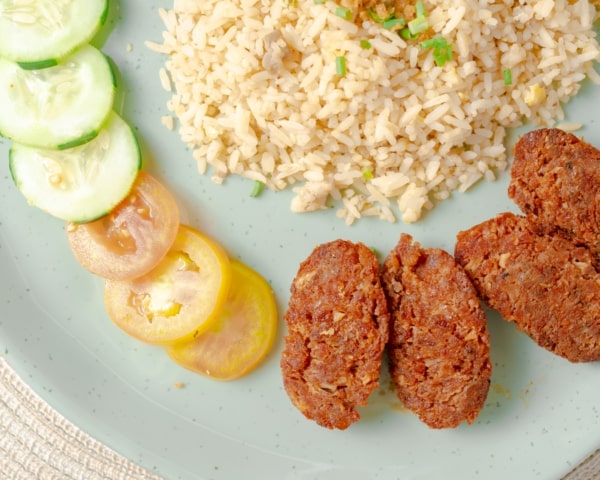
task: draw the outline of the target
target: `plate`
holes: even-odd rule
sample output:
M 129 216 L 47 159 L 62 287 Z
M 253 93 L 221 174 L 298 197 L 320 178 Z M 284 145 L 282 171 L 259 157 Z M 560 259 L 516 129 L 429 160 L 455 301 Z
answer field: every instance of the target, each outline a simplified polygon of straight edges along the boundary
M 9 143 L 0 139 L 1 174 L 0 179 L 0 351 L 27 383 L 47 402 L 83 430 L 126 457 L 171 480 L 260 478 L 273 479 L 338 479 L 525 478 L 556 479 L 600 445 L 600 391 L 597 387 L 599 364 L 574 365 L 542 350 L 491 311 L 488 316 L 492 340 L 493 377 L 487 404 L 474 424 L 447 431 L 432 431 L 399 406 L 385 379 L 362 412 L 362 420 L 345 431 L 328 431 L 303 418 L 286 397 L 278 370 L 282 338 L 259 370 L 236 382 L 218 383 L 193 374 L 173 364 L 161 349 L 141 344 L 123 334 L 107 318 L 102 303 L 102 283 L 77 264 L 68 247 L 63 223 L 29 207 L 11 182 L 6 159 Z M 339 238 L 361 241 L 385 253 L 393 247 L 402 232 L 408 232 L 424 245 L 453 250 L 456 233 L 500 212 L 516 209 L 507 196 L 508 173 L 493 183 L 482 184 L 439 205 L 419 223 L 409 225 L 364 219 L 348 227 L 330 211 L 308 214 L 290 213 L 291 192 L 264 192 L 259 198 L 250 198 L 251 182 L 231 177 L 220 187 L 197 173 L 193 159 L 176 134 L 160 125 L 169 95 L 160 88 L 158 73 L 164 59 L 143 46 L 145 40 L 159 41 L 163 27 L 157 12 L 161 1 L 123 0 L 114 7 L 104 48 L 120 69 L 118 109 L 138 132 L 147 169 L 161 179 L 177 196 L 184 220 L 218 239 L 232 255 L 261 272 L 273 286 L 283 313 L 297 267 L 317 244 Z M 588 84 L 567 109 L 568 120 L 583 122 L 586 140 L 600 146 L 600 133 L 594 112 L 600 111 L 600 90 Z

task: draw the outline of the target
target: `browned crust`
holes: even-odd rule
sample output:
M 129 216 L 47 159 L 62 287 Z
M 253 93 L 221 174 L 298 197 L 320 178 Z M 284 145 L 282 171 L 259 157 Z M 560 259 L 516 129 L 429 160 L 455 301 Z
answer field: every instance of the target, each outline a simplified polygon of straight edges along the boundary
M 378 385 L 383 351 L 388 338 L 389 318 L 385 297 L 380 283 L 379 264 L 373 252 L 363 245 L 343 240 L 336 240 L 316 247 L 307 259 L 301 264 L 291 287 L 291 295 L 285 317 L 288 331 L 281 359 L 281 365 L 284 387 L 293 404 L 308 418 L 327 428 L 345 429 L 361 417 L 355 407 L 366 405 L 368 397 Z
M 504 213 L 458 234 L 455 250 L 455 257 L 469 275 L 481 297 L 505 319 L 514 323 L 542 347 L 573 362 L 600 360 L 600 275 L 593 266 L 593 257 L 587 248 L 577 246 L 559 235 L 540 235 L 532 224 L 524 217 L 509 213 Z
M 397 394 L 404 406 L 417 414 L 420 419 L 432 428 L 454 428 L 464 421 L 472 423 L 483 407 L 489 390 L 491 371 L 489 336 L 485 316 L 474 288 L 464 271 L 459 267 L 450 254 L 440 249 L 424 249 L 407 234 L 403 234 L 398 243 L 385 260 L 382 271 L 382 281 L 388 300 L 388 307 L 391 313 L 391 325 L 388 349 L 391 376 L 396 386 Z
M 516 144 L 514 152 L 514 161 L 511 171 L 511 180 L 508 191 L 509 195 L 532 222 L 547 233 L 558 229 L 567 238 L 578 244 L 587 245 L 597 257 L 600 250 L 600 151 L 574 135 L 555 128 L 547 128 L 532 131 L 522 136 Z

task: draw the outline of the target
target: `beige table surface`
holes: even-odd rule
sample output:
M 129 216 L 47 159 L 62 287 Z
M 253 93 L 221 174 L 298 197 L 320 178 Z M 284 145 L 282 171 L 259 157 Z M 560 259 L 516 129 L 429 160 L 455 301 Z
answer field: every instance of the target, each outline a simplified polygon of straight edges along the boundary
M 158 476 L 134 464 L 89 436 L 52 409 L 23 382 L 2 357 L 0 357 L 0 479 L 7 480 L 162 480 Z M 600 479 L 600 449 L 566 476 L 563 480 L 591 480 Z

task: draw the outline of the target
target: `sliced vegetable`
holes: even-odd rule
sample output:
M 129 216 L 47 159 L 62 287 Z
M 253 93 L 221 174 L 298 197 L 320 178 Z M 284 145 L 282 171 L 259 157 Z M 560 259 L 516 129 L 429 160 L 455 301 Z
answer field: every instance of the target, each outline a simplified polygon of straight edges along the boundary
M 503 72 L 503 76 L 504 84 L 508 86 L 512 84 L 512 70 L 510 69 L 504 69 Z
M 384 18 L 380 16 L 376 10 L 372 8 L 367 8 L 367 13 L 374 22 L 379 23 L 383 23 L 387 20 L 394 18 L 394 15 L 392 14 Z
M 115 91 L 115 83 L 113 73 L 108 60 L 99 50 L 89 45 L 85 45 L 71 55 L 63 59 L 55 66 L 37 70 L 25 70 L 12 61 L 0 58 L 0 133 L 5 136 L 23 144 L 39 147 L 52 148 L 67 148 L 84 143 L 95 136 L 105 121 L 112 108 Z
M 43 69 L 51 67 L 58 65 L 58 59 L 48 59 L 46 60 L 35 61 L 29 62 L 18 62 L 18 64 L 22 69 L 29 70 L 36 70 Z
M 442 66 L 448 61 L 452 60 L 452 45 L 448 43 L 444 36 L 438 36 L 433 38 L 423 41 L 419 44 L 421 49 L 432 49 L 433 58 L 437 66 Z
M 258 180 L 255 180 L 253 184 L 252 189 L 250 193 L 250 197 L 255 198 L 261 195 L 265 187 L 264 183 Z
M 411 35 L 416 36 L 429 28 L 429 25 L 427 19 L 424 15 L 421 15 L 412 20 L 408 23 L 407 27 Z
M 338 77 L 342 77 L 346 76 L 347 71 L 346 62 L 346 57 L 342 55 L 336 57 L 336 74 Z
M 407 27 L 406 27 L 400 30 L 400 35 L 403 39 L 408 40 L 414 40 L 418 38 L 419 34 L 412 34 L 409 28 Z
M 335 14 L 339 17 L 345 20 L 352 20 L 353 16 L 354 16 L 352 10 L 346 7 L 341 6 L 337 6 L 335 10 Z
M 267 282 L 256 272 L 239 261 L 231 261 L 233 276 L 228 298 L 213 326 L 207 331 L 186 342 L 176 343 L 168 348 L 169 355 L 177 363 L 193 371 L 218 380 L 232 380 L 247 374 L 256 367 L 267 354 L 273 345 L 277 328 L 277 308 L 272 290 Z
M 399 29 L 404 26 L 406 22 L 403 18 L 389 18 L 391 19 L 386 19 L 383 23 L 383 27 L 388 30 L 395 30 Z
M 177 203 L 169 191 L 158 180 L 142 170 L 138 176 L 129 195 L 108 214 L 93 222 L 76 224 L 70 222 L 67 227 L 67 235 L 72 251 L 81 265 L 95 274 L 107 279 L 120 280 L 132 279 L 147 273 L 159 263 L 173 244 L 179 228 L 179 213 Z
M 27 63 L 60 59 L 91 39 L 105 21 L 108 10 L 108 0 L 76 0 L 66 1 L 46 0 L 28 1 L 0 0 L 0 56 L 13 61 Z
M 231 281 L 231 266 L 227 255 L 220 245 L 200 232 L 188 226 L 180 225 L 178 234 L 170 250 L 157 266 L 148 273 L 136 279 L 127 281 L 109 280 L 105 282 L 104 300 L 107 312 L 112 321 L 130 335 L 142 341 L 152 344 L 167 344 L 177 341 L 183 341 L 207 330 L 213 325 L 228 295 Z
M 85 144 L 66 150 L 56 150 L 36 148 L 14 143 L 9 153 L 9 166 L 15 184 L 31 205 L 36 206 L 57 217 L 71 222 L 82 222 L 94 220 L 106 214 L 127 196 L 141 166 L 141 153 L 135 136 L 129 125 L 112 111 L 105 126 L 97 137 Z

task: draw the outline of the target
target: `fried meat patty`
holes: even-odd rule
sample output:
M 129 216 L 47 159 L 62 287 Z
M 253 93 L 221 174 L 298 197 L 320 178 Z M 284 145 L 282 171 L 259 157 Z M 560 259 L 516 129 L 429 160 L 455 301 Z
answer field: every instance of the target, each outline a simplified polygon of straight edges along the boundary
M 385 296 L 380 281 L 379 263 L 373 252 L 364 245 L 342 240 L 337 240 L 317 246 L 300 266 L 291 288 L 291 294 L 285 317 L 288 331 L 280 364 L 285 389 L 293 404 L 308 418 L 327 428 L 345 429 L 361 417 L 355 407 L 366 405 L 368 396 L 378 387 L 383 352 L 388 338 L 389 318 Z
M 474 288 L 465 272 L 446 251 L 434 248 L 424 249 L 407 234 L 403 234 L 384 262 L 382 270 L 382 283 L 388 300 L 391 322 L 388 350 L 391 377 L 396 386 L 397 395 L 405 407 L 416 413 L 421 420 L 432 428 L 454 428 L 464 421 L 472 423 L 483 407 L 488 393 L 491 375 L 490 342 L 485 315 Z
M 573 362 L 580 362 L 600 360 L 600 275 L 593 266 L 594 258 L 588 249 L 574 244 L 560 235 L 540 234 L 536 227 L 524 217 L 510 213 L 504 213 L 458 234 L 455 249 L 455 257 L 468 274 L 483 300 L 500 313 L 503 318 L 514 323 L 542 347 Z
M 548 233 L 557 229 L 569 239 L 578 244 L 587 245 L 598 258 L 600 250 L 600 151 L 574 135 L 555 128 L 547 128 L 532 131 L 522 136 L 516 144 L 508 194 L 533 223 Z

